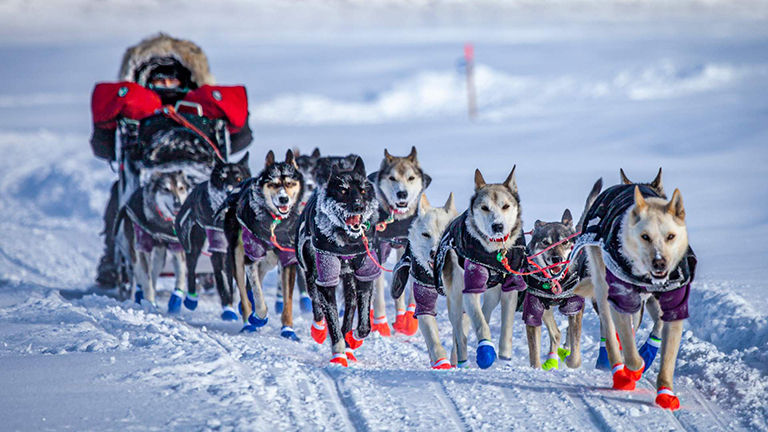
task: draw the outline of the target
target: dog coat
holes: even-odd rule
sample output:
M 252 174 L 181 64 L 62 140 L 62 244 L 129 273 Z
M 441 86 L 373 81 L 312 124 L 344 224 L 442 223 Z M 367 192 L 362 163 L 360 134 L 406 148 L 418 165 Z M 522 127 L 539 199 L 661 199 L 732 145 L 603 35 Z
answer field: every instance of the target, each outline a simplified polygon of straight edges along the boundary
M 375 238 L 376 250 L 378 250 L 380 257 L 383 263 L 388 259 L 392 249 L 401 249 L 407 242 L 408 232 L 412 223 L 416 216 L 416 212 L 412 215 L 403 219 L 395 219 L 390 223 L 388 223 L 383 231 L 376 231 Z M 378 213 L 378 221 L 382 222 L 389 218 L 390 214 L 385 208 L 379 206 Z
M 316 218 L 317 214 L 317 194 L 314 194 L 308 202 L 301 216 L 296 242 L 300 251 L 304 251 L 309 242 L 314 249 L 314 256 L 306 256 L 302 253 L 299 254 L 299 263 L 303 269 L 307 270 L 305 259 L 314 259 L 315 263 L 316 277 L 315 283 L 319 286 L 330 287 L 338 285 L 342 269 L 342 260 L 350 268 L 357 280 L 366 282 L 376 280 L 381 273 L 381 269 L 368 257 L 361 237 L 352 239 L 341 227 L 334 228 L 334 235 L 339 239 L 343 239 L 342 245 L 328 238 L 317 226 Z M 373 236 L 374 230 L 373 226 L 364 226 L 366 236 Z M 371 250 L 371 255 L 376 256 L 375 250 Z
M 619 310 L 626 313 L 633 313 L 640 309 L 641 301 L 640 294 L 650 293 L 657 297 L 662 307 L 662 320 L 669 321 L 688 318 L 687 302 L 690 285 L 694 278 L 697 259 L 690 246 L 676 268 L 670 271 L 668 280 L 663 284 L 654 284 L 650 277 L 633 275 L 631 264 L 620 251 L 620 232 L 624 215 L 634 204 L 634 189 L 637 185 L 644 198 L 662 198 L 650 186 L 641 184 L 612 186 L 601 193 L 593 204 L 587 211 L 582 233 L 576 240 L 572 255 L 573 257 L 583 248 L 590 245 L 601 247 L 606 268 L 606 280 L 609 285 L 609 300 Z
M 436 304 L 438 292 L 434 284 L 434 275 L 431 269 L 424 268 L 420 262 L 414 258 L 410 245 L 407 245 L 403 255 L 393 270 L 392 288 L 392 292 L 402 292 L 409 279 L 413 278 L 413 286 L 414 298 L 416 302 L 415 316 L 424 315 L 436 316 Z
M 579 281 L 579 277 L 576 273 L 569 271 L 563 278 L 558 280 L 562 288 L 562 292 L 559 294 L 552 293 L 552 281 L 546 278 L 540 273 L 534 273 L 523 277 L 527 286 L 525 298 L 523 302 L 523 319 L 527 326 L 541 326 L 541 319 L 545 310 L 556 305 L 562 314 L 568 316 L 574 315 L 583 309 L 584 305 L 584 299 L 574 294 L 573 290 Z M 528 271 L 535 270 L 534 266 L 529 265 Z
M 177 252 L 183 250 L 176 235 L 173 220 L 162 220 L 158 209 L 158 218 L 154 218 L 150 219 L 146 217 L 144 210 L 143 190 L 139 189 L 133 193 L 125 208 L 126 214 L 133 223 L 135 246 L 137 250 L 144 252 L 151 252 L 154 247 L 159 246 L 164 246 L 172 251 Z
M 208 250 L 210 252 L 226 253 L 227 249 L 227 243 L 223 228 L 223 220 L 215 218 L 215 214 L 216 208 L 213 208 L 213 204 L 209 192 L 209 181 L 205 181 L 194 188 L 190 193 L 184 203 L 177 219 L 176 231 L 183 247 L 187 253 L 191 253 L 191 233 L 193 228 L 197 225 L 205 230 L 209 245 Z
M 259 261 L 265 257 L 267 252 L 271 250 L 277 255 L 283 267 L 297 263 L 295 252 L 279 250 L 271 241 L 271 229 L 274 219 L 268 211 L 264 210 L 258 215 L 250 205 L 250 200 L 244 198 L 250 189 L 246 184 L 242 189 L 236 210 L 236 216 L 241 226 L 241 236 L 246 256 L 251 260 L 255 262 Z M 293 235 L 299 216 L 293 207 L 290 213 L 276 225 L 274 231 L 277 242 L 281 247 L 295 249 L 295 239 Z
M 467 227 L 469 213 L 466 211 L 449 225 L 440 242 L 436 259 L 434 272 L 435 286 L 439 290 L 442 285 L 441 275 L 445 260 L 450 250 L 455 250 L 459 258 L 459 264 L 464 270 L 465 293 L 483 293 L 488 288 L 500 284 L 504 292 L 525 290 L 525 283 L 521 276 L 509 273 L 497 258 L 497 252 L 488 252 L 482 244 L 468 232 Z M 526 257 L 526 246 L 522 233 L 507 251 L 506 256 L 509 266 L 516 271 L 522 271 Z

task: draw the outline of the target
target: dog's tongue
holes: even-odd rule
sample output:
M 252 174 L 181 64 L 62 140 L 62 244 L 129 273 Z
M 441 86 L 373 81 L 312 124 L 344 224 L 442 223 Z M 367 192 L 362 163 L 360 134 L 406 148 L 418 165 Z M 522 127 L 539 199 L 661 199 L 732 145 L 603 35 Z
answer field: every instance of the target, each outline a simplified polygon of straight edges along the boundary
M 277 209 L 282 213 L 287 213 L 289 209 L 289 206 L 281 206 Z
M 351 226 L 359 225 L 361 222 L 361 215 L 356 215 L 348 217 L 345 221 L 347 225 L 353 225 Z

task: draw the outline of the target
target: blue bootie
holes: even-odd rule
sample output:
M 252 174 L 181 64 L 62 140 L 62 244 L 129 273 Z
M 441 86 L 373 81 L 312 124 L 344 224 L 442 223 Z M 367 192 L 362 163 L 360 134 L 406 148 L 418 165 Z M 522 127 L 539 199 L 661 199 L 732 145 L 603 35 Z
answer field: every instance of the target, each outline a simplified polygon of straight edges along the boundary
M 639 354 L 643 359 L 645 363 L 644 372 L 650 367 L 656 356 L 661 345 L 661 339 L 656 337 L 651 334 L 643 345 L 639 350 Z
M 221 314 L 221 319 L 225 321 L 237 321 L 238 319 L 238 315 L 234 309 L 230 306 L 225 306 Z
M 255 302 L 253 295 L 253 293 L 249 290 L 247 290 L 247 296 L 249 303 L 250 301 L 251 309 L 253 309 Z M 239 309 L 242 315 L 243 311 L 242 298 L 239 304 Z
M 595 369 L 602 370 L 611 370 L 611 367 L 606 348 L 604 344 L 603 346 L 604 340 L 599 348 L 599 353 L 595 365 Z
M 142 301 L 144 297 L 143 294 L 143 289 L 142 291 L 141 287 L 137 287 L 135 291 L 134 299 L 135 303 L 140 304 L 141 304 Z
M 297 336 L 292 328 L 288 326 L 282 326 L 280 336 L 287 339 L 298 342 L 299 341 L 300 341 L 299 337 Z
M 284 304 L 282 298 L 278 298 L 275 302 L 275 309 L 276 313 L 282 313 L 284 306 Z
M 312 301 L 310 297 L 305 295 L 304 295 L 300 297 L 300 309 L 302 313 L 310 313 L 313 311 L 312 306 Z
M 496 352 L 492 342 L 488 340 L 481 340 L 478 345 L 476 352 L 476 361 L 478 365 L 481 369 L 486 369 L 493 365 L 493 364 L 496 359 Z
M 251 324 L 247 324 L 243 326 L 243 327 L 240 331 L 240 333 L 252 333 L 257 331 L 258 329 L 259 328 Z
M 174 290 L 169 300 L 168 305 L 168 313 L 172 314 L 179 313 L 180 311 L 183 299 L 183 292 L 179 290 Z
M 262 327 L 266 325 L 268 321 L 268 315 L 263 318 L 259 318 L 255 313 L 251 313 L 251 314 L 248 318 L 248 322 L 255 327 L 258 328 Z
M 197 293 L 193 294 L 188 293 L 185 298 L 183 303 L 186 308 L 191 311 L 194 311 L 198 305 L 198 295 Z

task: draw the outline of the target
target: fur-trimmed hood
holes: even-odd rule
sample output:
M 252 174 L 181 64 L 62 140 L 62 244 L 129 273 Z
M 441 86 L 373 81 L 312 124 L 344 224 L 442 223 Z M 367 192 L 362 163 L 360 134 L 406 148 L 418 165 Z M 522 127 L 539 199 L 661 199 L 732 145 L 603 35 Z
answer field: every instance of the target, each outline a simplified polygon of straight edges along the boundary
M 118 79 L 122 81 L 137 82 L 143 85 L 137 78 L 137 72 L 146 63 L 154 57 L 171 57 L 175 59 L 190 71 L 192 81 L 198 86 L 215 84 L 215 80 L 210 71 L 207 57 L 201 48 L 190 40 L 177 39 L 163 33 L 159 33 L 143 40 L 138 44 L 128 48 L 124 54 L 119 73 Z

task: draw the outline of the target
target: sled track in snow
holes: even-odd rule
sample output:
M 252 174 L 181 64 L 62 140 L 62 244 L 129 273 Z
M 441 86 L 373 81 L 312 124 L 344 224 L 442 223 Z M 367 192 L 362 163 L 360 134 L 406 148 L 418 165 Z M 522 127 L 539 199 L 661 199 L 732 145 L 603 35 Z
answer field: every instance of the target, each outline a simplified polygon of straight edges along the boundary
M 331 387 L 328 392 L 329 396 L 335 401 L 334 405 L 339 408 L 339 412 L 341 412 L 346 424 L 350 430 L 366 431 L 370 430 L 362 415 L 359 411 L 353 399 L 344 392 L 339 381 L 339 377 L 343 371 L 330 370 L 328 365 L 323 370 L 322 376 L 326 377 L 326 386 Z

